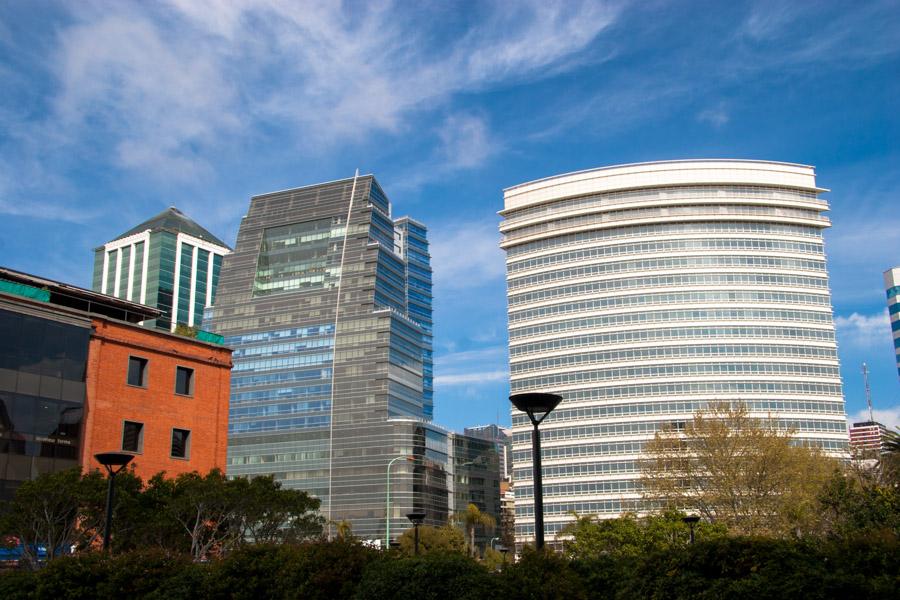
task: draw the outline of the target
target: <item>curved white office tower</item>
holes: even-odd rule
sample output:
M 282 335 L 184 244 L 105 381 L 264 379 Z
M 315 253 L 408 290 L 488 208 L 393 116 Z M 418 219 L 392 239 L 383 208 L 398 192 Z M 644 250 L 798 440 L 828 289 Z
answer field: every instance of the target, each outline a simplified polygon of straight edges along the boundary
M 800 438 L 838 454 L 846 449 L 848 440 L 822 234 L 829 222 L 812 167 L 783 163 L 736 160 L 686 160 L 619 166 L 566 174 L 505 189 L 501 244 L 507 253 L 511 392 L 542 391 L 560 393 L 565 399 L 542 425 L 546 538 L 551 541 L 573 512 L 614 517 L 625 510 L 641 510 L 638 465 L 644 443 L 662 426 L 679 426 L 710 401 L 741 401 L 758 417 L 773 416 Z M 513 411 L 516 541 L 529 542 L 534 534 L 530 428 L 526 415 Z

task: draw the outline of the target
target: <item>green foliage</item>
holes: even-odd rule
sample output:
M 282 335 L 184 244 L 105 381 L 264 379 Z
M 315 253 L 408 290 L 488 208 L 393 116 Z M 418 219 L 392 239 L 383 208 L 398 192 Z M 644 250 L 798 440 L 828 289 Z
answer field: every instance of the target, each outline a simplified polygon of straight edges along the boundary
M 186 324 L 182 323 L 178 323 L 175 328 L 174 333 L 181 336 L 193 338 L 197 338 L 198 332 L 200 331 L 199 327 L 194 326 L 190 326 Z
M 900 490 L 893 486 L 879 485 L 865 478 L 856 477 L 851 473 L 836 471 L 820 492 L 819 499 L 823 532 L 834 537 L 880 536 L 887 535 L 895 538 L 900 537 Z
M 27 600 L 32 597 L 37 587 L 39 576 L 37 572 L 25 569 L 21 569 L 3 572 L 0 572 L 0 598 L 7 600 Z
M 496 596 L 496 582 L 485 568 L 472 559 L 456 553 L 432 553 L 421 557 L 388 559 L 372 563 L 366 570 L 355 597 L 359 600 L 443 600 L 451 598 L 455 600 L 478 600 Z
M 497 597 L 520 600 L 548 600 L 552 599 L 569 600 L 581 600 L 589 597 L 584 581 L 568 560 L 550 551 L 537 551 L 527 548 L 517 563 L 508 565 L 500 574 L 500 593 Z
M 504 553 L 489 547 L 485 549 L 483 556 L 482 563 L 489 571 L 501 571 L 507 564 L 507 559 Z
M 633 513 L 628 513 L 617 519 L 598 519 L 592 516 L 576 516 L 576 520 L 561 530 L 558 536 L 565 539 L 564 546 L 566 555 L 574 559 L 595 559 L 605 555 L 620 556 L 636 556 L 658 550 L 676 549 L 688 545 L 690 537 L 690 528 L 683 520 L 684 514 L 676 511 L 668 511 L 661 514 L 638 518 Z M 726 531 L 723 525 L 700 522 L 694 525 L 696 539 L 710 539 L 724 536 Z
M 491 532 L 496 526 L 495 520 L 491 515 L 484 513 L 474 504 L 469 503 L 465 511 L 453 515 L 452 520 L 464 527 L 467 536 L 469 552 L 472 557 L 476 556 L 477 551 L 475 541 L 475 537 L 476 529 L 481 528 Z
M 432 552 L 451 552 L 464 553 L 466 549 L 466 542 L 465 538 L 460 530 L 450 525 L 438 527 L 424 525 L 419 527 L 420 553 L 424 554 Z M 400 550 L 406 556 L 414 556 L 414 528 L 409 528 L 398 539 Z

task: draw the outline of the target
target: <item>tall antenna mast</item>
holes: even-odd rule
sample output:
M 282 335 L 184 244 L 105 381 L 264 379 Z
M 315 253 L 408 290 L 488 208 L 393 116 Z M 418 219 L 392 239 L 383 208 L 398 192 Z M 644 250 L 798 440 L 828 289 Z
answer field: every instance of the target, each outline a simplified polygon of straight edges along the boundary
M 869 421 L 874 423 L 873 410 L 869 382 L 868 378 L 869 370 L 866 363 L 864 361 L 862 364 L 862 371 L 864 379 L 865 390 L 866 398 L 869 414 Z

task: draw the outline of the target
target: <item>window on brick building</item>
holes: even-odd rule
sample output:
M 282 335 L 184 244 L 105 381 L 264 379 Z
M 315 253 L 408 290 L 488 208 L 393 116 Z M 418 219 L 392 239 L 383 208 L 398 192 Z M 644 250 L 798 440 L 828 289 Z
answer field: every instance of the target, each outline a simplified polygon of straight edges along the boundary
M 189 368 L 178 366 L 180 367 L 176 367 L 176 378 L 175 393 L 183 395 L 193 395 L 193 390 L 194 370 Z
M 127 421 L 125 421 L 123 429 L 122 446 L 122 451 L 139 453 L 142 452 L 143 440 L 143 423 Z
M 146 387 L 147 383 L 147 370 L 148 360 L 140 357 L 130 356 L 128 364 L 127 383 L 133 386 Z
M 171 457 L 176 458 L 182 458 L 187 459 L 190 455 L 190 431 L 183 429 L 172 429 Z

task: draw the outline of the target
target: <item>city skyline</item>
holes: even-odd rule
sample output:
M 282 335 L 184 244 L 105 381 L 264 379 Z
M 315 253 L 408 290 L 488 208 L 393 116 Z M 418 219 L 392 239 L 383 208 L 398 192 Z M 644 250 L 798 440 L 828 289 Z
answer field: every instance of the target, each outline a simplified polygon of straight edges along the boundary
M 708 8 L 629 3 L 466 3 L 411 8 L 401 4 L 304 7 L 248 3 L 228 8 L 211 3 L 51 3 L 8 3 L 0 8 L 0 130 L 0 248 L 5 266 L 90 288 L 93 248 L 174 204 L 232 247 L 249 197 L 266 190 L 291 188 L 351 176 L 355 169 L 376 174 L 391 194 L 396 214 L 413 214 L 429 225 L 434 265 L 435 422 L 456 430 L 497 421 L 509 425 L 505 267 L 497 232 L 504 188 L 550 175 L 616 164 L 686 158 L 773 159 L 813 165 L 831 209 L 832 230 L 824 234 L 849 422 L 867 419 L 860 363 L 868 362 L 876 418 L 892 426 L 900 415 L 900 392 L 881 273 L 900 263 L 900 217 L 893 208 L 900 189 L 895 142 L 900 126 L 897 108 L 900 12 L 895 1 L 848 7 L 836 3 L 784 6 L 750 3 Z

